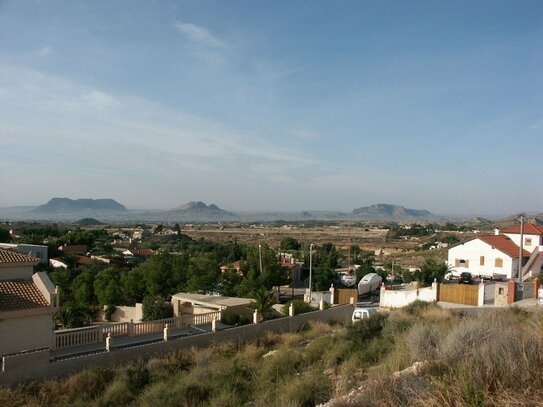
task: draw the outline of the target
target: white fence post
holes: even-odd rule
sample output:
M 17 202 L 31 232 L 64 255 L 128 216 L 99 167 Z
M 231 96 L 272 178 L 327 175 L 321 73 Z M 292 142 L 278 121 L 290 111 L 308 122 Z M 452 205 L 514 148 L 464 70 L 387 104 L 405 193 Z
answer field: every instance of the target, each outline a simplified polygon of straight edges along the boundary
M 213 318 L 211 326 L 212 332 L 216 332 L 217 330 L 217 319 Z
M 169 337 L 169 328 L 168 324 L 165 324 L 164 330 L 163 331 L 163 335 L 164 341 L 168 341 Z
M 112 338 L 111 333 L 108 333 L 107 337 L 106 338 L 106 351 L 109 352 L 112 348 L 113 343 L 111 342 L 113 341 Z
M 289 316 L 292 317 L 295 315 L 294 306 L 294 305 L 291 301 L 289 308 Z
M 320 310 L 324 310 L 324 300 L 322 297 L 319 302 L 319 308 Z
M 258 311 L 259 310 L 255 309 L 253 315 L 253 323 L 256 324 L 258 323 Z

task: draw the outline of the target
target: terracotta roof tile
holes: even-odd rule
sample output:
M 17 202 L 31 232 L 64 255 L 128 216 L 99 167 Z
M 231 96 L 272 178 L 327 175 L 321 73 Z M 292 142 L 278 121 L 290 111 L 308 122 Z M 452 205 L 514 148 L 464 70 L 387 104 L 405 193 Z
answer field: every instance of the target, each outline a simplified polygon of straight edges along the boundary
M 524 234 L 539 235 L 543 235 L 543 226 L 537 224 L 527 223 L 528 224 L 524 224 Z M 499 232 L 503 233 L 516 234 L 520 234 L 520 225 L 516 225 L 511 227 L 504 229 Z
M 0 263 L 35 263 L 39 262 L 39 259 L 29 255 L 15 251 L 10 249 L 0 248 Z
M 478 238 L 491 246 L 513 258 L 519 258 L 519 248 L 509 237 L 499 234 L 501 235 L 482 235 L 478 236 Z M 523 257 L 529 257 L 530 253 L 523 249 Z
M 0 281 L 0 312 L 46 307 L 50 306 L 47 301 L 33 281 L 25 280 L 10 281 Z

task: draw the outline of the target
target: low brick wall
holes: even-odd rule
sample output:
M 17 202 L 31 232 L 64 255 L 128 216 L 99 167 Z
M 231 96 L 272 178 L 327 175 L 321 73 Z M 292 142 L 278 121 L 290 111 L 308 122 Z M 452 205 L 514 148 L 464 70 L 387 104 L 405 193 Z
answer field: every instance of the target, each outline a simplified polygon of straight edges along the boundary
M 287 317 L 255 324 L 227 329 L 212 333 L 208 333 L 162 342 L 143 345 L 127 349 L 121 349 L 93 355 L 82 356 L 71 359 L 59 361 L 50 361 L 50 352 L 47 350 L 25 354 L 3 357 L 3 370 L 0 374 L 0 385 L 13 385 L 24 381 L 45 379 L 65 376 L 93 366 L 111 366 L 140 359 L 147 359 L 163 355 L 176 350 L 194 347 L 200 348 L 208 346 L 213 343 L 229 341 L 240 342 L 251 340 L 267 332 L 283 333 L 297 331 L 305 324 L 310 321 L 350 323 L 353 309 L 352 304 L 334 307 L 321 311 L 315 311 L 291 317 Z

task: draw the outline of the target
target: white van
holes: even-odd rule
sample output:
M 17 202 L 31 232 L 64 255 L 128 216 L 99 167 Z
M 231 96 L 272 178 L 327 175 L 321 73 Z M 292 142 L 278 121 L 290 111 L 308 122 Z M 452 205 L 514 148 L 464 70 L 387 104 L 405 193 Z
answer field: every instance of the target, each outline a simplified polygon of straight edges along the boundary
M 377 309 L 375 308 L 358 308 L 358 307 L 353 311 L 352 318 L 352 322 L 361 321 L 359 320 L 365 319 L 370 317 L 370 315 L 377 313 Z

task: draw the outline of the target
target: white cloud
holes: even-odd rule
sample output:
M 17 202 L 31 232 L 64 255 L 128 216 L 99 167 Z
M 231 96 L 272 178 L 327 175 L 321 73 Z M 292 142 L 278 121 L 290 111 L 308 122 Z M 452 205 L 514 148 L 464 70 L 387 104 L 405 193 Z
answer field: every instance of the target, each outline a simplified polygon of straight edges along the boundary
M 151 168 L 163 178 L 167 174 L 185 174 L 185 176 L 217 183 L 221 179 L 235 179 L 246 174 L 257 174 L 279 180 L 291 175 L 295 179 L 300 179 L 300 171 L 316 165 L 311 159 L 259 136 L 231 128 L 208 118 L 164 106 L 145 99 L 115 94 L 102 89 L 97 89 L 59 77 L 0 63 L 0 89 L 4 90 L 0 95 L 0 138 L 10 139 L 9 147 L 13 157 L 29 152 L 48 158 L 66 171 L 81 169 L 93 172 L 107 169 L 111 173 L 148 175 Z M 39 152 L 35 147 L 39 145 L 43 146 Z M 42 140 L 49 140 L 44 146 Z
M 38 56 L 45 57 L 50 55 L 54 53 L 54 51 L 51 47 L 45 46 L 36 51 L 36 53 Z
M 188 23 L 178 23 L 173 26 L 181 33 L 191 42 L 197 45 L 205 47 L 220 48 L 226 47 L 226 43 L 214 35 L 209 31 L 203 27 Z
M 317 140 L 321 138 L 319 134 L 316 132 L 304 126 L 297 126 L 291 129 L 290 129 L 289 133 L 296 138 L 302 140 L 307 140 L 312 141 Z

